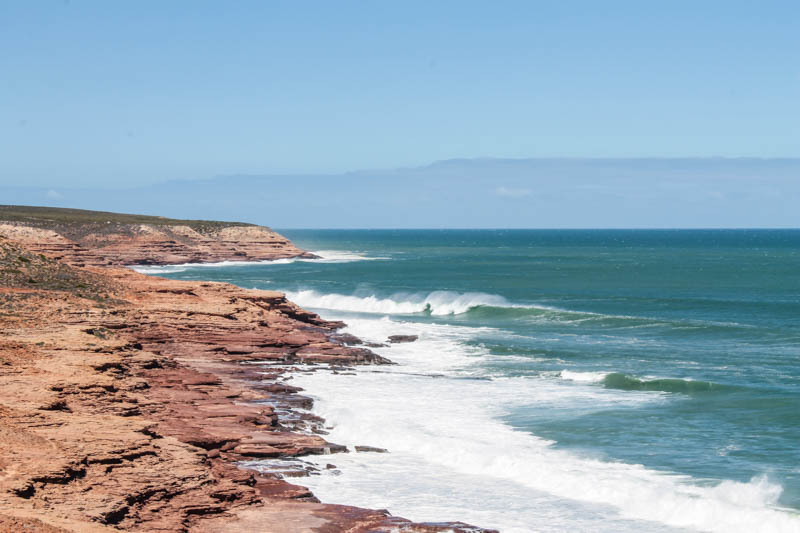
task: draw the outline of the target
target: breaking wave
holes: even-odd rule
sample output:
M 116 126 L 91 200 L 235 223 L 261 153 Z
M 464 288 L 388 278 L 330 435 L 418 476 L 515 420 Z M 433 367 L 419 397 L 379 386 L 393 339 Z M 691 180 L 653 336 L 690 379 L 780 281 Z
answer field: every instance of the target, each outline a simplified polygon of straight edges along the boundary
M 325 501 L 375 507 L 391 506 L 392 511 L 420 522 L 442 514 L 442 509 L 454 509 L 451 516 L 514 533 L 570 531 L 628 532 L 649 531 L 664 533 L 690 530 L 729 533 L 760 531 L 799 533 L 800 516 L 778 506 L 782 485 L 761 474 L 746 481 L 723 480 L 712 484 L 688 476 L 649 469 L 641 465 L 599 459 L 555 447 L 553 442 L 513 428 L 497 417 L 513 405 L 537 406 L 542 409 L 588 404 L 600 409 L 615 405 L 654 401 L 654 397 L 596 386 L 617 373 L 561 371 L 560 379 L 576 381 L 575 387 L 563 387 L 558 380 L 533 381 L 525 378 L 482 380 L 447 379 L 462 376 L 463 365 L 469 365 L 478 348 L 463 344 L 476 334 L 470 327 L 395 321 L 389 318 L 348 319 L 348 331 L 372 342 L 395 332 L 419 334 L 418 342 L 375 349 L 400 364 L 382 371 L 332 376 L 323 372 L 296 374 L 293 381 L 315 397 L 314 410 L 333 427 L 329 438 L 351 447 L 365 443 L 390 450 L 387 454 L 344 454 L 336 458 L 337 472 L 323 470 L 330 458 L 313 458 L 324 472 L 303 482 Z M 643 383 L 680 382 L 685 380 L 637 380 Z M 432 380 L 427 375 L 435 371 L 445 378 Z M 391 499 L 382 489 L 391 484 Z M 679 390 L 690 385 L 672 385 Z
M 530 323 L 558 323 L 567 326 L 589 326 L 603 328 L 630 329 L 643 328 L 666 328 L 670 330 L 689 327 L 694 329 L 731 331 L 748 327 L 740 323 L 687 320 L 598 313 L 589 311 L 578 311 L 538 304 L 511 302 L 501 295 L 478 292 L 460 292 L 442 290 L 426 293 L 397 293 L 390 296 L 355 294 L 323 293 L 313 290 L 298 290 L 285 293 L 291 300 L 304 307 L 339 311 L 391 315 L 403 315 L 422 314 L 437 316 L 448 315 L 466 315 L 471 319 L 482 322 L 497 320 L 524 321 Z
M 733 387 L 705 381 L 697 380 L 689 380 L 673 378 L 645 379 L 641 379 L 628 375 L 620 373 L 608 373 L 602 380 L 603 385 L 608 388 L 637 391 L 655 391 L 685 393 L 713 392 L 717 392 L 734 389 Z
M 559 373 L 559 376 L 563 379 L 580 383 L 600 383 L 607 377 L 608 373 L 606 372 L 584 372 L 564 370 Z
M 476 308 L 484 306 L 493 307 L 515 307 L 501 296 L 483 293 L 460 293 L 448 291 L 435 291 L 425 295 L 396 295 L 392 297 L 382 298 L 373 295 L 363 296 L 335 294 L 324 294 L 311 290 L 303 290 L 295 292 L 287 292 L 287 296 L 296 303 L 302 306 L 342 311 L 382 314 L 408 314 L 427 313 L 433 315 L 441 315 L 462 314 Z
M 638 378 L 627 374 L 616 372 L 591 371 L 585 372 L 567 370 L 565 369 L 557 374 L 562 379 L 579 383 L 590 384 L 601 384 L 608 389 L 631 391 L 645 391 L 679 393 L 688 394 L 710 392 L 719 392 L 735 390 L 736 387 L 706 381 L 675 378 L 656 378 L 650 379 Z
M 208 263 L 188 263 L 172 265 L 135 265 L 130 267 L 140 273 L 157 275 L 181 272 L 192 269 L 207 268 L 245 267 L 257 265 L 283 265 L 297 262 L 320 263 L 346 263 L 360 261 L 383 260 L 388 259 L 388 257 L 367 256 L 353 252 L 334 250 L 322 250 L 313 252 L 318 258 L 302 258 L 298 257 L 259 261 L 227 261 Z

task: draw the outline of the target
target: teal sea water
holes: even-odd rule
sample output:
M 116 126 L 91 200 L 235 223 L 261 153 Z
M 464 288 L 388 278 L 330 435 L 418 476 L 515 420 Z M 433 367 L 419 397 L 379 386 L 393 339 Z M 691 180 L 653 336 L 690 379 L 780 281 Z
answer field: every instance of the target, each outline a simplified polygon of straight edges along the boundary
M 289 230 L 282 232 L 304 248 L 320 252 L 323 260 L 264 264 L 150 268 L 144 270 L 174 278 L 227 281 L 245 287 L 286 291 L 296 302 L 327 317 L 345 320 L 354 334 L 375 342 L 397 332 L 420 335 L 418 342 L 375 349 L 399 364 L 390 369 L 366 368 L 349 377 L 320 372 L 294 378 L 318 399 L 316 408 L 332 425 L 331 441 L 386 446 L 391 454 L 349 454 L 336 462 L 338 473 L 310 478 L 309 485 L 323 500 L 385 508 L 413 519 L 459 519 L 511 531 L 800 531 L 800 231 L 788 230 L 469 230 Z

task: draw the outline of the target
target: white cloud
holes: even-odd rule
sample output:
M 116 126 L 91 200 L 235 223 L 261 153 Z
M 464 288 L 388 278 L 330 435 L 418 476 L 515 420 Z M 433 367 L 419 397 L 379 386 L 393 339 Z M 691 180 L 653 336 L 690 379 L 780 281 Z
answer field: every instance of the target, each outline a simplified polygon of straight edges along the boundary
M 495 194 L 499 196 L 517 198 L 525 197 L 531 195 L 532 191 L 528 189 L 513 188 L 509 188 L 502 186 L 495 189 Z
M 52 199 L 54 200 L 59 199 L 63 197 L 63 195 L 57 191 L 52 189 L 51 189 L 46 192 L 46 196 L 48 199 Z

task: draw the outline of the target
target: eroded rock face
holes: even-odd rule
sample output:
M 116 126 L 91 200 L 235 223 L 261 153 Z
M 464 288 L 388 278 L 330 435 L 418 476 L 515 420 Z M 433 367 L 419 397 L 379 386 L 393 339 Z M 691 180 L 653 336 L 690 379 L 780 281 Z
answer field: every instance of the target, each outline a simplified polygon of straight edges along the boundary
M 316 256 L 294 246 L 288 239 L 266 227 L 237 225 L 228 227 L 216 226 L 205 228 L 194 228 L 187 225 L 113 224 L 85 224 L 76 229 L 75 225 L 64 225 L 52 224 L 49 228 L 15 221 L 3 221 L 0 211 L 0 234 L 24 245 L 32 251 L 78 266 L 143 265 L 162 265 L 192 263 L 208 263 L 226 261 L 253 261 Z
M 281 293 L 246 290 L 222 283 L 180 282 L 144 276 L 126 269 L 74 269 L 42 260 L 19 248 L 9 247 L 8 261 L 33 265 L 28 271 L 45 277 L 49 268 L 57 269 L 61 285 L 54 288 L 14 275 L 0 289 L 0 532 L 21 530 L 46 533 L 131 531 L 264 532 L 483 531 L 463 524 L 414 524 L 379 511 L 319 503 L 309 489 L 287 482 L 278 475 L 239 468 L 240 461 L 273 457 L 292 458 L 310 454 L 346 452 L 343 447 L 325 440 L 324 421 L 297 408 L 311 408 L 311 399 L 284 379 L 291 368 L 309 369 L 308 363 L 344 365 L 388 363 L 368 350 L 343 344 L 335 335 L 341 323 L 329 322 L 290 303 Z

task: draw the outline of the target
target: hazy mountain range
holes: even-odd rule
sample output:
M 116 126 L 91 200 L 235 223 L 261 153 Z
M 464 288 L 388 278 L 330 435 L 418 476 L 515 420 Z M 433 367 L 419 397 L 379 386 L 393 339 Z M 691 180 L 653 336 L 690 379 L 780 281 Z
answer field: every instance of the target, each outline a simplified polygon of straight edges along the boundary
M 0 203 L 57 206 L 152 214 L 181 218 L 206 218 L 252 222 L 283 228 L 426 228 L 473 228 L 522 227 L 526 228 L 697 227 L 800 227 L 800 159 L 711 158 L 655 159 L 465 159 L 441 161 L 423 167 L 313 175 L 228 175 L 206 180 L 168 181 L 154 185 L 129 188 L 70 188 L 68 184 L 48 187 L 0 186 Z

